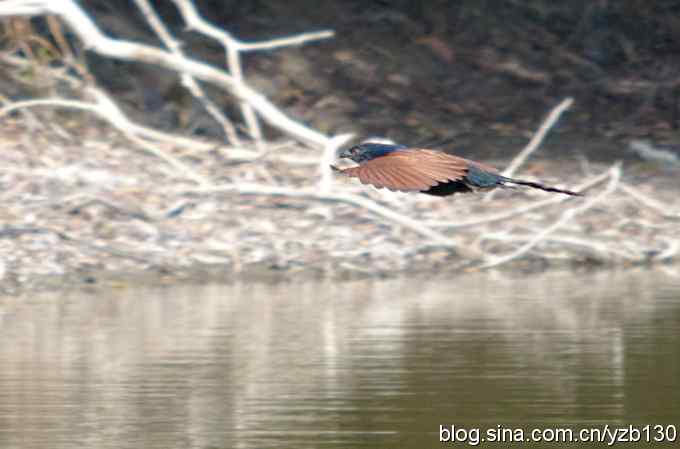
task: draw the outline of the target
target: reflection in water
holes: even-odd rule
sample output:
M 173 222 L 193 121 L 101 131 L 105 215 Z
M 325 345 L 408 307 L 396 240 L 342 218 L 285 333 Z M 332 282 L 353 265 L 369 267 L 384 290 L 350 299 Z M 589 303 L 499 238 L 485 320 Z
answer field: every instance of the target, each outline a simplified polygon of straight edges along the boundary
M 680 283 L 659 273 L 551 274 L 512 280 L 501 275 L 466 275 L 451 279 L 402 279 L 337 283 L 320 281 L 300 284 L 246 284 L 173 287 L 37 298 L 28 302 L 0 302 L 0 447 L 187 448 L 438 447 L 438 425 L 531 427 L 645 423 L 680 423 Z

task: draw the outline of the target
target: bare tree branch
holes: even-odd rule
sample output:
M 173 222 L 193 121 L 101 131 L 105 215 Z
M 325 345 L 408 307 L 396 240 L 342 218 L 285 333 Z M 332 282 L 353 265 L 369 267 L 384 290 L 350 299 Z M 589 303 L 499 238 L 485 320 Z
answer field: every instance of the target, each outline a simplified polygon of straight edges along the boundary
M 0 117 L 18 109 L 42 106 L 62 107 L 82 110 L 94 113 L 110 123 L 130 139 L 151 153 L 167 162 L 184 175 L 201 185 L 210 184 L 205 178 L 195 172 L 176 158 L 138 137 L 126 116 L 120 110 L 108 97 L 103 91 L 90 86 L 87 90 L 95 99 L 95 103 L 89 103 L 75 100 L 53 99 L 38 99 L 15 102 L 0 108 Z
M 574 101 L 573 98 L 570 97 L 565 99 L 550 112 L 538 130 L 524 149 L 515 157 L 511 163 L 502 173 L 505 176 L 512 177 L 516 171 L 540 145 L 549 131 L 556 123 L 564 112 L 572 106 Z
M 621 184 L 620 189 L 641 204 L 654 211 L 666 218 L 671 218 L 680 219 L 680 211 L 672 211 L 665 205 L 645 195 L 641 192 L 631 186 L 625 184 Z
M 248 184 L 225 184 L 212 186 L 189 188 L 181 188 L 180 191 L 184 193 L 236 193 L 242 195 L 280 196 L 295 198 L 302 198 L 323 201 L 338 202 L 360 207 L 418 233 L 428 238 L 439 245 L 453 248 L 464 257 L 473 258 L 479 258 L 481 254 L 471 249 L 462 247 L 454 240 L 424 225 L 419 221 L 398 213 L 362 196 L 350 193 L 337 193 L 333 192 L 325 193 L 314 190 L 283 187 L 273 187 L 264 185 Z
M 509 166 L 502 172 L 502 176 L 512 177 L 518 168 L 530 157 L 532 153 L 536 151 L 544 139 L 548 132 L 555 124 L 563 113 L 573 105 L 573 98 L 570 97 L 565 99 L 554 108 L 550 112 L 538 130 L 533 136 L 530 141 L 513 160 Z M 490 201 L 494 195 L 494 191 L 487 193 L 483 201 L 486 202 Z
M 333 174 L 331 169 L 331 165 L 334 161 L 336 156 L 336 151 L 349 140 L 354 137 L 353 134 L 341 134 L 330 139 L 320 160 L 319 169 L 321 174 L 318 187 L 321 193 L 327 193 L 331 190 L 333 179 Z
M 519 207 L 501 213 L 485 216 L 477 217 L 470 220 L 457 222 L 447 221 L 429 221 L 427 224 L 432 227 L 461 228 L 466 227 L 477 226 L 504 220 L 555 204 L 563 203 L 567 201 L 573 200 L 573 197 L 559 196 L 553 196 L 549 198 Z M 609 170 L 587 180 L 575 187 L 575 190 L 581 192 L 587 190 L 604 181 L 610 177 Z
M 554 243 L 585 248 L 596 254 L 600 254 L 605 261 L 609 256 L 614 255 L 628 261 L 635 261 L 640 259 L 640 253 L 635 254 L 629 251 L 625 251 L 610 243 L 582 237 L 562 236 L 548 235 L 543 238 L 541 242 Z M 535 235 L 519 235 L 507 233 L 490 233 L 482 236 L 482 240 L 492 240 L 506 242 L 531 242 L 535 239 Z
M 203 90 L 192 76 L 186 73 L 181 74 L 182 83 L 192 94 L 196 98 L 200 101 L 208 112 L 221 126 L 230 143 L 240 147 L 241 143 L 234 126 L 231 122 L 210 99 L 207 98 Z M 151 27 L 170 51 L 177 56 L 184 57 L 180 44 L 172 35 L 153 8 L 148 0 L 135 0 L 136 4 L 142 12 Z
M 591 197 L 585 201 L 579 206 L 569 209 L 562 213 L 559 219 L 536 235 L 529 241 L 516 250 L 507 255 L 498 257 L 494 256 L 490 258 L 490 260 L 479 267 L 481 269 L 485 269 L 498 266 L 522 256 L 525 254 L 563 225 L 570 221 L 576 216 L 591 208 L 596 204 L 616 190 L 620 180 L 621 174 L 621 169 L 619 164 L 615 164 L 609 171 L 609 176 L 610 180 L 606 188 L 596 196 Z
M 322 148 L 326 147 L 328 140 L 327 136 L 289 118 L 263 96 L 242 82 L 216 68 L 204 63 L 160 50 L 154 47 L 120 39 L 113 39 L 103 34 L 87 14 L 72 0 L 7 0 L 0 3 L 0 16 L 55 14 L 71 27 L 88 49 L 97 53 L 117 59 L 138 61 L 157 65 L 191 75 L 195 78 L 221 86 L 233 93 L 238 99 L 246 102 L 271 125 L 304 142 Z
M 202 18 L 191 1 L 185 0 L 173 0 L 183 17 L 189 29 L 193 29 L 216 39 L 224 46 L 226 52 L 229 69 L 232 77 L 238 83 L 243 83 L 243 76 L 239 48 L 236 40 L 228 33 L 212 25 Z M 241 100 L 241 110 L 250 134 L 253 139 L 259 144 L 262 140 L 262 132 L 258 121 L 252 106 L 246 101 Z
M 173 0 L 185 21 L 189 29 L 195 30 L 220 42 L 225 49 L 227 57 L 227 61 L 231 75 L 237 83 L 242 83 L 244 79 L 240 55 L 240 51 L 248 51 L 280 48 L 286 46 L 298 45 L 307 42 L 332 37 L 333 31 L 327 31 L 312 33 L 257 43 L 245 43 L 235 38 L 229 33 L 209 23 L 198 12 L 194 4 L 189 0 Z M 252 138 L 259 144 L 262 140 L 262 132 L 252 105 L 245 101 L 241 101 L 241 107 L 243 116 Z

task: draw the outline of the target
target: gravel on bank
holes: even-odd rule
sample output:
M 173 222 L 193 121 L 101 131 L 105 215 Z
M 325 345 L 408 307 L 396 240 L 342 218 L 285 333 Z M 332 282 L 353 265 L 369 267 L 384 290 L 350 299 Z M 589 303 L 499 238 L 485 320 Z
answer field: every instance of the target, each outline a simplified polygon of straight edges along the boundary
M 442 198 L 377 191 L 344 178 L 335 180 L 333 190 L 367 198 L 450 238 L 458 247 L 434 243 L 414 230 L 348 202 L 195 189 L 197 184 L 151 153 L 139 149 L 102 125 L 31 129 L 24 121 L 12 118 L 0 123 L 0 293 L 10 294 L 26 289 L 67 287 L 76 282 L 95 282 L 97 277 L 154 276 L 168 280 L 209 274 L 222 278 L 275 275 L 290 278 L 297 276 L 368 276 L 410 272 L 460 272 L 477 269 L 514 252 L 518 255 L 495 269 L 543 269 L 550 267 L 626 266 L 677 262 L 680 243 L 680 186 L 675 172 L 647 166 L 625 166 L 611 193 L 583 210 L 584 203 L 612 185 L 607 166 L 573 161 L 535 160 L 520 175 L 570 188 L 586 184 L 586 198 L 576 199 L 526 189 L 501 190 L 491 201 L 483 202 L 484 193 Z M 318 165 L 307 162 L 321 155 L 289 144 L 252 161 L 231 160 L 228 147 L 204 151 L 164 148 L 215 186 L 244 184 L 294 188 L 314 192 L 318 178 Z M 481 255 L 479 260 L 467 259 L 469 253 Z

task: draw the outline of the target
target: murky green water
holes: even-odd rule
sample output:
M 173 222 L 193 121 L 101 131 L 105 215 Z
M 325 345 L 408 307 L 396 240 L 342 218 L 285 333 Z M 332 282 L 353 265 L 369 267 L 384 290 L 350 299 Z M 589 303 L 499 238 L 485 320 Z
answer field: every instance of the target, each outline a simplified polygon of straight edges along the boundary
M 105 295 L 78 294 L 43 296 L 27 302 L 0 302 L 0 448 L 240 448 L 464 447 L 468 444 L 439 443 L 440 425 L 468 428 L 542 428 L 673 424 L 680 428 L 680 279 L 661 273 L 550 274 L 512 280 L 504 275 L 469 275 L 450 280 L 407 279 L 270 285 L 192 286 L 112 291 Z M 651 447 L 647 442 L 627 447 Z M 508 447 L 503 443 L 483 447 Z

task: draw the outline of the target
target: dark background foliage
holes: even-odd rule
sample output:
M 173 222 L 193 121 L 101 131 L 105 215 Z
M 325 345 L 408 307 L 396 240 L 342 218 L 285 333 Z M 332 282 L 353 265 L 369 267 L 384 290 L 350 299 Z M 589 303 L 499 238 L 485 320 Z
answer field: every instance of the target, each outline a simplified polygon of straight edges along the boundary
M 680 2 L 635 0 L 607 1 L 492 0 L 480 1 L 349 0 L 345 1 L 303 0 L 196 1 L 204 16 L 243 40 L 259 40 L 326 28 L 336 30 L 336 38 L 293 48 L 245 55 L 246 79 L 294 117 L 326 132 L 357 131 L 365 135 L 380 135 L 411 143 L 443 143 L 459 152 L 504 157 L 504 148 L 521 146 L 548 110 L 566 96 L 575 96 L 576 104 L 551 135 L 545 150 L 559 156 L 576 146 L 591 159 L 609 159 L 626 155 L 624 148 L 631 139 L 646 138 L 672 146 L 677 142 L 680 38 Z M 159 126 L 209 134 L 220 134 L 199 111 L 185 113 L 192 101 L 178 88 L 177 77 L 168 72 L 90 57 L 91 68 L 101 79 Z M 113 36 L 159 44 L 132 1 L 97 1 L 84 2 L 99 24 Z M 186 46 L 188 52 L 219 65 L 223 64 L 222 49 L 213 42 L 185 30 L 172 3 L 158 0 L 155 7 Z M 226 109 L 234 107 L 221 92 L 212 92 Z

